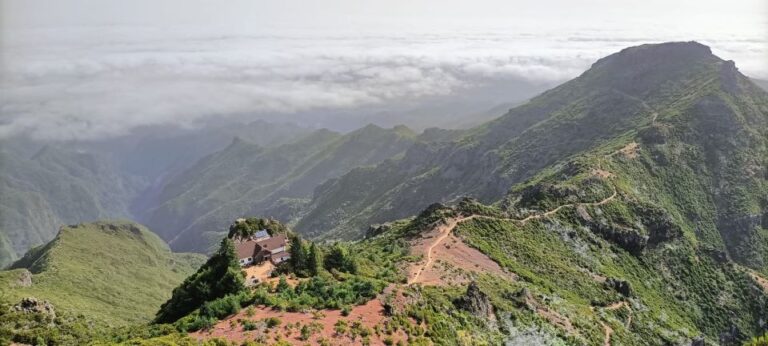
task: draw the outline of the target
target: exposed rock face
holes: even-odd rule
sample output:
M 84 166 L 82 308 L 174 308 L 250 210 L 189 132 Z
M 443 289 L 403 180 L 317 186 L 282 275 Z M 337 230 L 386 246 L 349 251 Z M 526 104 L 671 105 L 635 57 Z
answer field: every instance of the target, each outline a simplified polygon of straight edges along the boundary
M 708 256 L 713 259 L 718 263 L 722 264 L 727 262 L 729 260 L 728 255 L 727 253 L 719 249 L 707 248 L 702 248 L 701 251 Z
M 640 255 L 648 244 L 648 236 L 641 234 L 640 231 L 633 228 L 623 227 L 607 223 L 608 222 L 583 219 L 585 226 L 586 226 L 595 233 L 600 235 L 607 240 L 612 242 L 634 255 Z
M 22 299 L 20 303 L 12 307 L 12 311 L 27 313 L 38 313 L 48 315 L 52 317 L 56 316 L 54 308 L 52 304 L 47 301 L 43 300 L 39 300 L 33 297 L 27 297 Z
M 368 229 L 366 230 L 365 237 L 367 238 L 371 238 L 379 235 L 391 229 L 391 224 L 387 223 L 383 223 L 385 224 L 378 224 L 370 225 Z
M 621 294 L 626 297 L 630 297 L 632 294 L 632 290 L 629 282 L 622 280 L 613 278 L 609 278 L 605 281 L 605 285 Z
M 640 215 L 640 221 L 646 229 L 649 236 L 648 243 L 651 245 L 655 245 L 682 236 L 682 230 L 679 225 L 675 224 L 674 221 L 670 215 L 662 209 L 652 207 L 645 205 L 633 205 L 633 208 L 636 214 Z
M 577 214 L 581 220 L 582 224 L 597 234 L 635 255 L 639 255 L 646 249 L 682 236 L 682 230 L 679 225 L 675 224 L 671 216 L 664 210 L 650 205 L 630 202 L 629 206 L 636 217 L 636 222 L 630 223 L 619 223 L 603 217 L 594 217 L 584 208 L 577 208 Z
M 495 317 L 492 306 L 488 297 L 485 293 L 481 291 L 476 282 L 472 281 L 469 285 L 464 296 L 457 301 L 456 304 L 459 308 L 465 310 L 478 317 L 487 319 L 490 321 L 495 320 Z

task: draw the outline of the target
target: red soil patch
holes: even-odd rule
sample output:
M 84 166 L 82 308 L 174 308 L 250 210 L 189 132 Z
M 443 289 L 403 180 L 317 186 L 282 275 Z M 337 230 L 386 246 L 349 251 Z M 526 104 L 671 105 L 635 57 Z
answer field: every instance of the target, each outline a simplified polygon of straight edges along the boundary
M 516 279 L 515 275 L 504 270 L 493 260 L 478 250 L 469 246 L 462 239 L 450 233 L 443 241 L 432 249 L 432 256 L 433 260 L 428 267 L 427 265 L 423 270 L 418 280 L 414 281 L 423 285 L 464 284 L 471 281 L 473 274 L 480 273 L 489 273 L 504 277 L 511 279 Z
M 453 229 L 462 222 L 476 217 L 471 215 L 470 217 L 449 219 L 439 224 L 421 238 L 412 243 L 411 253 L 415 255 L 422 255 L 424 259 L 409 269 L 408 284 L 418 283 L 424 285 L 462 284 L 470 281 L 473 273 L 490 273 L 514 279 L 515 275 L 505 271 L 493 260 L 481 252 L 469 246 L 460 238 L 452 234 Z
M 320 345 L 320 339 L 325 339 L 332 345 L 357 345 L 362 344 L 362 339 L 358 336 L 354 341 L 348 334 L 340 335 L 335 333 L 334 326 L 338 320 L 345 320 L 350 327 L 356 320 L 372 330 L 378 325 L 384 323 L 387 318 L 384 313 L 384 307 L 378 298 L 363 305 L 355 306 L 347 317 L 342 316 L 340 310 L 321 310 L 314 313 L 292 312 L 283 312 L 264 307 L 255 308 L 252 317 L 247 317 L 247 308 L 236 314 L 220 321 L 210 330 L 191 333 L 190 336 L 195 339 L 200 340 L 211 338 L 221 338 L 232 341 L 241 342 L 249 340 L 261 340 L 268 343 L 281 339 L 296 345 Z M 249 320 L 257 322 L 272 317 L 279 318 L 281 322 L 279 326 L 268 329 L 262 325 L 251 331 L 245 331 L 239 320 Z M 301 340 L 300 335 L 301 326 L 313 324 L 319 325 L 320 330 L 313 333 L 309 340 Z M 375 332 L 369 336 L 372 345 L 382 345 L 386 335 L 377 336 Z M 400 331 L 390 336 L 395 343 L 400 340 L 407 342 L 405 334 Z M 301 325 L 297 327 L 297 323 Z
M 432 253 L 435 247 L 436 247 L 449 236 L 451 231 L 455 228 L 458 223 L 458 219 L 449 219 L 442 222 L 426 233 L 420 238 L 411 244 L 411 254 L 416 255 L 421 255 L 424 259 L 409 269 L 408 278 L 408 284 L 419 282 L 421 276 L 424 270 L 431 266 L 433 261 Z

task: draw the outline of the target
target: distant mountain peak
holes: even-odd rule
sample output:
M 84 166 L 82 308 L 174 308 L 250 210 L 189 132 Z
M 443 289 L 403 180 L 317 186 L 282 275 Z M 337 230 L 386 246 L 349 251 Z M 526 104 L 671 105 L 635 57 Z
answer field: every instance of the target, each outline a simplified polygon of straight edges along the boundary
M 251 148 L 260 148 L 259 144 L 254 143 L 242 138 L 241 136 L 234 136 L 231 142 L 227 148 L 224 150 L 228 149 L 230 150 L 234 148 L 248 147 Z
M 687 84 L 699 77 L 718 72 L 726 61 L 714 55 L 709 47 L 697 42 L 689 42 L 672 42 L 640 45 L 627 48 L 598 60 L 591 67 L 578 78 L 572 81 L 582 88 L 586 87 L 592 89 L 599 88 L 616 90 L 632 96 L 643 98 L 662 91 L 662 86 L 685 89 L 693 86 Z
M 657 64 L 674 63 L 684 61 L 697 61 L 709 59 L 721 60 L 714 55 L 709 46 L 693 41 L 686 42 L 669 42 L 653 44 L 645 44 L 626 48 L 616 53 L 600 59 L 592 65 L 593 68 L 602 66 L 608 64 L 617 64 L 626 67 L 641 64 Z

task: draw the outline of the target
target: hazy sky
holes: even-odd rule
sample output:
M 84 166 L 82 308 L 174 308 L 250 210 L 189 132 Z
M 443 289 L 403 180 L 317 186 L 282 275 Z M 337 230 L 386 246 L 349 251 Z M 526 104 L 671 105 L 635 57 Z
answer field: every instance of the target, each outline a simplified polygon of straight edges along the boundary
M 387 105 L 434 95 L 450 95 L 494 81 L 512 79 L 547 82 L 566 80 L 579 74 L 595 60 L 629 45 L 676 40 L 696 40 L 709 45 L 719 57 L 735 60 L 740 70 L 751 76 L 768 79 L 768 0 L 692 1 L 635 1 L 511 0 L 435 1 L 393 0 L 386 1 L 338 0 L 309 1 L 81 0 L 0 0 L 0 135 L 23 133 L 42 138 L 102 137 L 123 134 L 139 125 L 168 124 L 192 125 L 208 119 L 246 113 L 282 113 L 289 119 L 292 113 L 317 110 L 348 110 L 372 104 Z

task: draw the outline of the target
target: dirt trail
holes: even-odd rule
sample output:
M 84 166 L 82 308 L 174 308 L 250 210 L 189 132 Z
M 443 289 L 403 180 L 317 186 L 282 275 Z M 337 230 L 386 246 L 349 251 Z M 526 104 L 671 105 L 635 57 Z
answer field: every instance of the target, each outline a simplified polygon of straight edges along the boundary
M 627 327 L 628 329 L 631 324 L 632 318 L 632 310 L 630 306 L 628 305 L 626 301 L 620 301 L 612 304 L 606 307 L 605 308 L 605 309 L 610 311 L 619 309 L 623 307 L 626 307 L 629 311 L 626 323 L 625 324 L 626 329 Z
M 497 218 L 489 216 L 473 215 L 479 218 L 493 219 L 507 221 L 511 221 L 515 222 L 524 223 L 533 219 L 539 219 L 547 217 L 552 215 L 558 212 L 564 208 L 572 207 L 585 206 L 598 206 L 603 205 L 613 200 L 617 197 L 618 193 L 614 186 L 612 195 L 602 200 L 597 202 L 564 204 L 546 212 L 529 216 L 522 219 L 506 218 Z
M 606 158 L 610 158 L 619 154 L 621 154 L 630 159 L 634 159 L 638 157 L 639 153 L 640 147 L 638 143 L 633 141 L 625 146 L 610 153 L 605 156 Z
M 604 346 L 609 346 L 611 345 L 610 341 L 613 330 L 610 326 L 601 321 L 599 323 L 601 324 L 604 330 Z
M 617 197 L 618 193 L 614 186 L 612 195 L 598 202 L 580 203 L 565 204 L 543 213 L 529 216 L 522 219 L 502 218 L 480 215 L 473 215 L 465 217 L 448 219 L 445 223 L 438 225 L 436 229 L 439 235 L 432 244 L 428 246 L 425 252 L 425 261 L 423 265 L 419 266 L 413 275 L 409 275 L 407 282 L 408 285 L 418 283 L 422 273 L 433 263 L 433 250 L 446 239 L 457 225 L 465 221 L 477 218 L 491 219 L 524 223 L 530 220 L 548 217 L 558 212 L 564 208 L 582 206 L 599 206 L 608 203 Z
M 440 244 L 450 235 L 452 231 L 458 224 L 458 223 L 470 218 L 474 218 L 474 216 L 469 217 L 448 219 L 446 223 L 438 226 L 437 228 L 439 235 L 431 245 L 427 248 L 425 257 L 426 259 L 425 263 L 416 270 L 415 274 L 408 278 L 407 284 L 410 285 L 419 281 L 421 275 L 433 262 L 433 249 Z
M 631 324 L 632 320 L 632 310 L 626 301 L 620 301 L 611 304 L 603 308 L 610 311 L 619 309 L 625 307 L 629 310 L 627 321 L 625 323 L 625 328 L 629 328 Z M 613 328 L 607 324 L 602 321 L 599 321 L 604 330 L 604 346 L 609 346 L 611 345 L 610 341 L 611 337 L 614 332 Z

